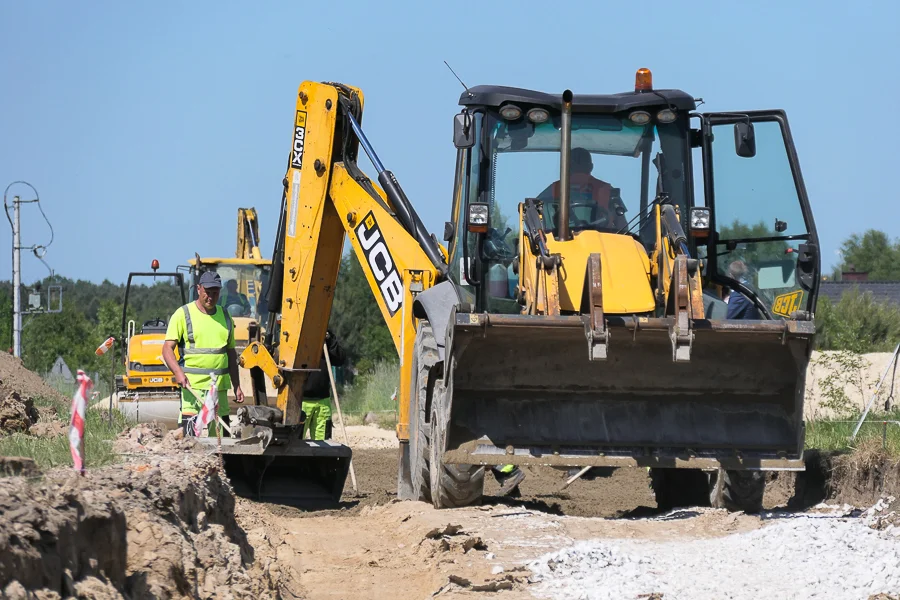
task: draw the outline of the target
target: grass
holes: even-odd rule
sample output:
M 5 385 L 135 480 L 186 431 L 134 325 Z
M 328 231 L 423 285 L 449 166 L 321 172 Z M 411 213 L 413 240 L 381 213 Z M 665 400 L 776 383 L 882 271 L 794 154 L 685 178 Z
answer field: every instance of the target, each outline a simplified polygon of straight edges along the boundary
M 806 425 L 806 447 L 810 449 L 831 450 L 851 450 L 865 443 L 870 444 L 884 445 L 885 450 L 892 456 L 900 456 L 900 410 L 874 416 L 870 414 L 863 424 L 855 440 L 851 441 L 850 438 L 859 416 L 833 420 L 829 419 L 808 421 Z M 884 424 L 887 420 L 886 429 Z
M 53 437 L 39 437 L 18 433 L 0 438 L 0 456 L 16 456 L 32 458 L 43 469 L 72 465 L 67 432 Z M 121 413 L 114 411 L 112 425 L 110 425 L 107 411 L 88 410 L 86 414 L 85 435 L 85 463 L 87 468 L 97 467 L 117 462 L 118 457 L 113 450 L 113 442 L 119 433 L 129 424 Z M 38 397 L 35 401 L 35 407 L 48 407 L 55 408 L 59 419 L 68 423 L 70 407 L 66 402 Z
M 399 365 L 395 362 L 378 362 L 373 370 L 357 378 L 356 382 L 351 386 L 345 386 L 340 396 L 341 407 L 347 424 L 361 424 L 368 413 L 375 413 L 378 425 L 387 428 L 393 428 L 396 423 L 397 402 L 392 398 L 399 385 Z

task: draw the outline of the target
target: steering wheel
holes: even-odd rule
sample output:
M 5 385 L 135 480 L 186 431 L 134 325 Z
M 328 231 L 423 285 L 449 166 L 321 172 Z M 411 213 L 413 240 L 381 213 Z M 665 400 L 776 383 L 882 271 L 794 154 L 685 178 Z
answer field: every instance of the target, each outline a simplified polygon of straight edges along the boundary
M 166 322 L 157 316 L 156 318 L 147 321 L 143 323 L 143 327 L 162 327 L 166 326 Z
M 232 316 L 245 316 L 246 308 L 241 304 L 232 302 L 225 306 L 225 310 Z
M 574 208 L 590 208 L 592 217 L 590 221 L 576 218 L 572 219 L 576 228 L 583 229 L 594 229 L 608 226 L 610 222 L 610 214 L 608 210 L 594 202 L 588 203 L 574 203 L 570 205 L 570 214 L 573 218 L 575 213 Z

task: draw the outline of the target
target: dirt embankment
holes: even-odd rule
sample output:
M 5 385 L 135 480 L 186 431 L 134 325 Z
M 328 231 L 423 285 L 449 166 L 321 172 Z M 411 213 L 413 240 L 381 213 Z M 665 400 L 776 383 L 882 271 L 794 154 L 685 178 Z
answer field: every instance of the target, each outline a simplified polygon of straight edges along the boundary
M 40 482 L 19 477 L 0 480 L 0 588 L 7 598 L 29 598 L 28 592 L 39 592 L 41 598 L 77 597 L 90 598 L 280 598 L 280 589 L 290 585 L 290 576 L 277 567 L 272 531 L 244 532 L 235 519 L 235 498 L 216 457 L 185 454 L 171 458 L 148 454 L 148 459 L 91 471 L 83 477 L 61 470 L 51 471 Z
M 5 397 L 12 392 L 19 394 L 22 398 L 31 399 L 42 397 L 55 399 L 66 400 L 64 396 L 50 386 L 37 374 L 25 368 L 21 360 L 5 352 L 0 352 L 0 397 Z
M 60 422 L 55 421 L 56 415 L 53 409 L 37 409 L 34 405 L 34 399 L 43 397 L 49 399 L 66 400 L 63 396 L 44 382 L 40 376 L 26 369 L 20 360 L 4 352 L 0 352 L 0 436 L 18 432 L 27 433 L 40 436 L 51 436 L 60 433 Z

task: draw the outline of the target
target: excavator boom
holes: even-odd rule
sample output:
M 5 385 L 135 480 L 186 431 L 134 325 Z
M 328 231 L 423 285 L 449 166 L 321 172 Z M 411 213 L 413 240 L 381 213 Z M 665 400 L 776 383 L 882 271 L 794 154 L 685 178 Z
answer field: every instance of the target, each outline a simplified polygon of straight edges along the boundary
M 360 91 L 345 85 L 304 82 L 298 91 L 285 189 L 274 251 L 272 280 L 267 296 L 270 314 L 265 341 L 253 341 L 241 355 L 241 367 L 250 369 L 256 405 L 239 409 L 233 438 L 222 445 L 231 470 L 243 481 L 245 490 L 283 503 L 291 498 L 304 503 L 312 498 L 308 492 L 312 478 L 323 493 L 320 498 L 339 499 L 351 455 L 350 449 L 328 440 L 317 442 L 301 439 L 303 386 L 308 373 L 318 370 L 345 238 L 349 240 L 363 268 L 402 360 L 411 356 L 416 332 L 409 309 L 414 295 L 433 286 L 442 270 L 447 271 L 441 247 L 428 234 L 392 173 L 384 169 L 361 130 L 363 99 Z M 379 185 L 368 179 L 355 162 L 360 139 L 379 171 Z M 240 213 L 245 248 L 254 237 L 255 211 Z M 265 376 L 274 383 L 277 391 L 277 407 L 265 406 Z M 401 389 L 410 389 L 408 370 L 401 381 Z M 400 406 L 409 406 L 408 391 L 401 395 Z M 271 483 L 277 471 L 278 484 Z

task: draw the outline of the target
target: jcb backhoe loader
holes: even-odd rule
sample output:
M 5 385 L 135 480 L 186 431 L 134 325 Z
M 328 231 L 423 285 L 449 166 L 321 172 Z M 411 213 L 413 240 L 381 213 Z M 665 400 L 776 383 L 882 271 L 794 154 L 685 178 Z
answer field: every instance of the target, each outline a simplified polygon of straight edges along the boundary
M 319 361 L 345 236 L 349 238 L 391 332 L 400 358 L 398 495 L 429 502 L 440 508 L 474 504 L 483 496 L 485 465 L 648 466 L 660 507 L 707 502 L 748 510 L 760 507 L 765 470 L 802 470 L 804 378 L 814 336 L 813 322 L 820 268 L 816 231 L 786 117 L 782 110 L 698 114 L 693 96 L 678 90 L 654 90 L 649 70 L 640 69 L 634 91 L 608 95 L 552 94 L 493 85 L 465 89 L 452 131 L 457 153 L 450 219 L 445 226 L 446 249 L 429 234 L 392 173 L 384 168 L 362 130 L 363 93 L 343 84 L 303 82 L 299 89 L 274 263 L 269 305 L 282 307 L 279 329 L 272 313 L 264 344 L 251 344 L 242 356 L 243 366 L 268 373 L 278 387 L 278 409 L 264 418 L 245 412 L 240 433 L 258 441 L 261 456 L 273 455 L 296 442 L 304 377 Z M 361 145 L 379 174 L 377 186 L 356 165 Z

